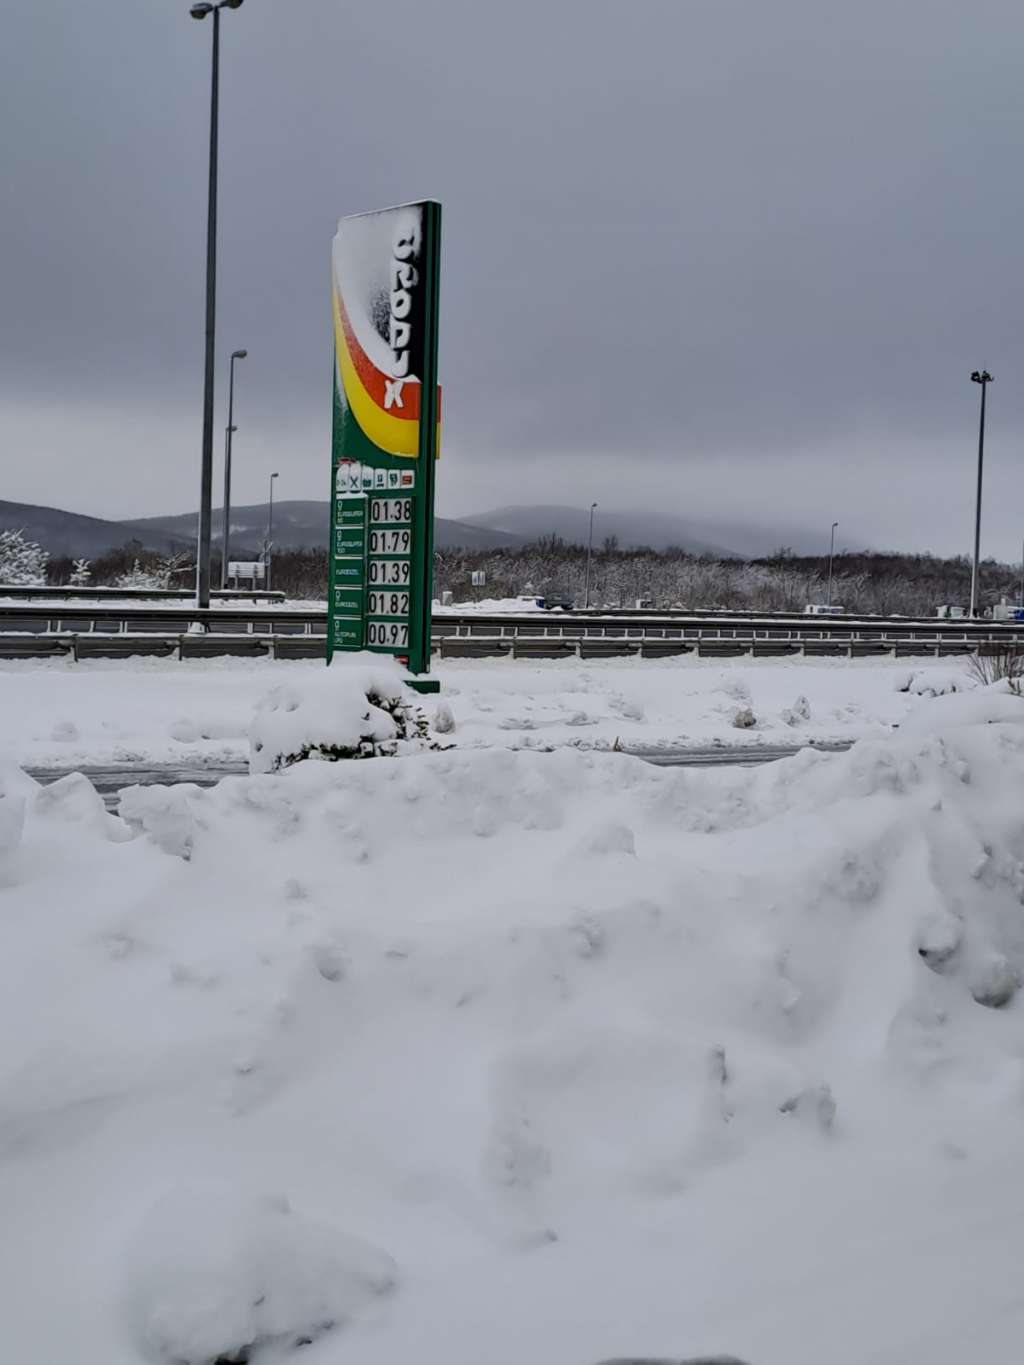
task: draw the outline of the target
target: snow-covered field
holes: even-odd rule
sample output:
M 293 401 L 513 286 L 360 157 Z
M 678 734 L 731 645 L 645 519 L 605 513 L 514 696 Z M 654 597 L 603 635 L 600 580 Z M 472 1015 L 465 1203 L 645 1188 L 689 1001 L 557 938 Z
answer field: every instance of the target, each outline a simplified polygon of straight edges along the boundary
M 631 1353 L 671 1358 L 723 1350 L 755 1365 L 949 1365 L 1020 1360 L 1024 1330 L 1020 1261 L 1024 1240 L 1024 1014 L 1015 992 L 1024 970 L 1024 701 L 1001 692 L 909 699 L 864 670 L 841 670 L 877 727 L 900 712 L 902 727 L 837 756 L 810 752 L 755 771 L 659 769 L 618 753 L 463 750 L 345 764 L 304 763 L 281 776 L 228 778 L 213 789 L 133 789 L 115 819 L 81 776 L 41 789 L 10 765 L 0 770 L 0 1335 L 11 1365 L 198 1365 L 248 1358 L 256 1365 L 581 1365 Z M 183 717 L 198 699 L 244 723 L 256 683 L 244 671 L 75 669 L 98 706 L 106 683 L 133 734 L 152 735 L 153 705 L 131 700 L 155 682 Z M 808 689 L 812 672 L 739 667 L 761 709 Z M 461 667 L 444 670 L 457 704 L 508 695 L 508 669 L 489 681 Z M 24 668 L 2 676 L 26 700 L 33 686 L 72 707 L 65 672 Z M 683 697 L 698 672 L 643 666 L 632 684 L 659 717 L 666 693 L 639 680 L 665 673 Z M 593 707 L 626 690 L 626 669 L 583 691 Z M 813 709 L 837 704 L 838 671 L 823 669 Z M 39 700 L 20 743 L 25 754 L 47 703 Z
M 543 661 L 452 661 L 435 665 L 445 700 L 455 716 L 459 746 L 545 747 L 560 746 L 656 748 L 748 744 L 792 745 L 849 740 L 888 732 L 922 706 L 922 693 L 968 684 L 965 666 L 947 661 L 671 660 Z M 319 662 L 223 661 L 25 661 L 0 663 L 0 752 L 25 765 L 65 767 L 130 762 L 219 763 L 247 757 L 246 731 L 258 700 L 277 684 L 324 670 Z M 749 709 L 755 723 L 738 729 L 734 721 Z

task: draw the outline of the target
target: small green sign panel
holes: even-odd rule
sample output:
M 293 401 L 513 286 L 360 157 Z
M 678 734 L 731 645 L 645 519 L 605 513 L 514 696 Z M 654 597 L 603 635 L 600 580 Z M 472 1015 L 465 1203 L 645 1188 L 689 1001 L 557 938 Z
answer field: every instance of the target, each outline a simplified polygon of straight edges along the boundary
M 333 304 L 335 351 L 328 663 L 336 650 L 369 649 L 396 655 L 416 674 L 429 672 L 432 585 L 434 492 L 439 423 L 437 345 L 441 206 L 431 200 L 341 220 L 333 245 Z

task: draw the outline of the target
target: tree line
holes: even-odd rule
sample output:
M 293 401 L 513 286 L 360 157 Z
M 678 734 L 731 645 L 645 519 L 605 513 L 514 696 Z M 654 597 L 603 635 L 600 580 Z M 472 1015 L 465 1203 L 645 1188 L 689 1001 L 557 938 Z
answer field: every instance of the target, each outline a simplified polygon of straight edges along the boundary
M 828 556 L 798 556 L 785 546 L 766 557 L 742 560 L 690 554 L 683 547 L 624 549 L 610 536 L 591 555 L 590 600 L 592 606 L 634 606 L 639 600 L 654 607 L 713 608 L 758 611 L 800 611 L 806 603 L 824 602 L 828 593 Z M 550 535 L 522 547 L 494 549 L 444 548 L 434 554 L 434 594 L 451 593 L 453 602 L 525 596 L 563 596 L 582 604 L 586 593 L 587 548 Z M 831 601 L 851 611 L 882 614 L 933 615 L 940 605 L 966 605 L 970 595 L 971 563 L 966 557 L 945 558 L 924 554 L 859 552 L 835 555 Z M 186 554 L 159 555 L 132 541 L 90 561 L 48 555 L 44 548 L 28 543 L 15 531 L 0 531 L 0 582 L 157 587 L 190 586 L 195 562 Z M 326 548 L 277 550 L 272 559 L 273 587 L 291 598 L 315 600 L 326 597 L 328 564 Z M 987 559 L 980 565 L 982 605 L 1021 600 L 1021 567 Z M 220 560 L 214 551 L 213 582 L 219 582 Z M 473 587 L 473 575 L 483 572 L 485 586 Z

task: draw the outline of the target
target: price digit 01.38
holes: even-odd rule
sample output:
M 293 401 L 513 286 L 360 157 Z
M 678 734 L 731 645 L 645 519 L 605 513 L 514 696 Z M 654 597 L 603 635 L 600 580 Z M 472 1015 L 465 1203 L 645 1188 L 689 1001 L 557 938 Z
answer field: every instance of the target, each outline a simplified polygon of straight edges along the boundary
M 408 498 L 373 498 L 370 504 L 370 519 L 372 523 L 394 524 L 409 523 L 412 519 L 412 500 Z

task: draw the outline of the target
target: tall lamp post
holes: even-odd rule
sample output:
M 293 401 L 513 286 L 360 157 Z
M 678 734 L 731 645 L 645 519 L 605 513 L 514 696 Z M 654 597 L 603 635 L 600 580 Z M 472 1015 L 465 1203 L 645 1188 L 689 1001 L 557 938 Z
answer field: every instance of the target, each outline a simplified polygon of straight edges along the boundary
M 831 528 L 831 532 L 828 581 L 827 598 L 827 604 L 830 608 L 832 604 L 833 586 L 833 574 L 835 543 L 835 533 L 839 524 L 838 521 L 833 521 Z
M 207 238 L 204 403 L 196 588 L 197 607 L 206 608 L 210 605 L 214 395 L 217 206 L 217 163 L 218 149 L 220 10 L 225 8 L 238 9 L 244 0 L 220 0 L 216 4 L 205 1 L 191 5 L 190 14 L 194 19 L 204 20 L 209 13 L 213 15 L 213 33 Z
M 270 474 L 267 534 L 264 558 L 265 568 L 265 588 L 269 591 L 271 586 L 272 541 L 273 517 L 274 482 L 279 476 L 277 471 Z
M 585 585 L 585 608 L 589 608 L 593 535 L 594 513 L 598 505 L 595 501 L 590 505 L 590 515 Z
M 233 423 L 233 405 L 234 365 L 236 360 L 246 358 L 248 353 L 245 348 L 233 352 L 230 357 L 229 410 L 225 445 L 223 518 L 221 589 L 227 589 L 229 573 L 228 569 L 230 533 L 232 437 L 236 429 Z
M 972 618 L 978 615 L 980 575 L 980 547 L 983 470 L 986 394 L 987 385 L 993 381 L 993 377 L 987 370 L 975 371 L 971 373 L 971 381 L 981 385 L 981 394 L 976 495 L 974 551 L 971 582 L 970 614 Z

